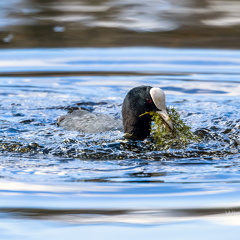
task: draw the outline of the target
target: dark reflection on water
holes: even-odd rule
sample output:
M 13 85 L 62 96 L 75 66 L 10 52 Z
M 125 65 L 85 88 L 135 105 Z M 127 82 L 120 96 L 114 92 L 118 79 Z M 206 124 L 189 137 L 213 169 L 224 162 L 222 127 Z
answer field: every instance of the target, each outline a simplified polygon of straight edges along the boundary
M 107 46 L 134 46 L 139 45 L 177 47 L 210 47 L 239 48 L 239 28 L 240 20 L 239 16 L 240 10 L 240 5 L 239 1 L 204 0 L 200 1 L 195 0 L 184 0 L 180 1 L 172 0 L 154 0 L 142 1 L 130 0 L 126 1 L 110 0 L 87 1 L 85 0 L 66 1 L 47 0 L 49 1 L 35 0 L 13 0 L 9 1 L 1 1 L 0 6 L 0 48 L 18 47 L 63 47 L 96 46 L 100 47 Z
M 21 219 L 21 218 L 32 219 L 59 221 L 77 224 L 95 224 L 99 223 L 103 224 L 110 223 L 118 223 L 133 224 L 141 226 L 152 225 L 157 225 L 166 222 L 180 222 L 186 220 L 191 220 L 195 218 L 205 217 L 221 217 L 234 215 L 234 213 L 240 212 L 240 208 L 232 208 L 228 209 L 224 208 L 220 208 L 200 209 L 202 208 L 196 209 L 192 208 L 184 209 L 136 209 L 132 210 L 128 209 L 115 209 L 111 210 L 107 209 L 60 209 L 57 210 L 53 209 L 44 209 L 16 208 L 0 208 L 0 212 L 8 216 Z M 139 222 L 139 218 L 145 219 Z

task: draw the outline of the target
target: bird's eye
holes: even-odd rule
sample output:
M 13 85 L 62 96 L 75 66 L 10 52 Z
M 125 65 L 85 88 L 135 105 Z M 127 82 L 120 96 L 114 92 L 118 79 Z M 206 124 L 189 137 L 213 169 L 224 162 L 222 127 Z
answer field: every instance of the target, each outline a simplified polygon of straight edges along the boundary
M 145 100 L 149 103 L 152 103 L 153 102 L 152 99 L 147 99 Z

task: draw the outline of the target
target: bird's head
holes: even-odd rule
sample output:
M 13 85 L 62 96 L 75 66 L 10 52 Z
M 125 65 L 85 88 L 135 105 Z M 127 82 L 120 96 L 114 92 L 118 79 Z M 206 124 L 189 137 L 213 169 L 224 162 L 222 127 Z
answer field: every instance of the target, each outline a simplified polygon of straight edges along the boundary
M 165 122 L 169 127 L 169 128 L 173 130 L 173 125 L 171 120 L 166 110 L 165 95 L 162 89 L 148 86 L 141 86 L 133 88 L 129 91 L 124 100 L 122 107 L 122 113 L 125 136 L 127 138 L 144 139 L 150 134 L 150 130 L 151 116 L 144 113 L 153 111 L 160 115 Z

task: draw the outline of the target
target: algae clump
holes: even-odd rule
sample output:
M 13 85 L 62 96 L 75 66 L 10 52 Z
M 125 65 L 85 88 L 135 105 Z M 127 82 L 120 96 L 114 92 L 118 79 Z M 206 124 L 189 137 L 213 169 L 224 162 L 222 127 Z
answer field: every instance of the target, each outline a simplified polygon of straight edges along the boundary
M 173 108 L 168 108 L 167 110 L 170 118 L 172 121 L 174 128 L 172 131 L 169 127 L 161 117 L 160 115 L 155 112 L 147 112 L 143 114 L 150 114 L 152 119 L 151 131 L 150 132 L 151 136 L 158 145 L 162 148 L 166 148 L 166 149 L 174 146 L 180 148 L 193 141 L 197 142 L 198 138 L 191 130 L 191 127 L 185 124 L 183 120 L 180 118 L 180 114 Z

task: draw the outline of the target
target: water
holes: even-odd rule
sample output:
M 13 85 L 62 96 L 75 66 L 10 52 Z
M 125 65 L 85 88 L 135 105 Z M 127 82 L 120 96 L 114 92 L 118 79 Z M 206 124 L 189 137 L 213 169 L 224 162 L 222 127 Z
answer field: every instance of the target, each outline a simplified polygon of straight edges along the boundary
M 123 236 L 139 239 L 159 239 L 159 235 L 166 239 L 203 239 L 227 239 L 234 239 L 239 230 L 239 214 L 240 210 L 239 197 L 240 190 L 239 169 L 240 123 L 239 119 L 240 77 L 239 63 L 240 51 L 234 50 L 214 50 L 150 48 L 62 48 L 60 49 L 33 49 L 1 50 L 0 61 L 0 150 L 1 154 L 0 217 L 1 239 L 67 239 L 79 239 L 79 235 L 94 239 L 119 239 Z M 154 149 L 148 141 L 127 142 L 123 140 L 123 133 L 119 130 L 96 134 L 84 134 L 77 132 L 64 130 L 56 126 L 56 119 L 71 109 L 80 107 L 121 118 L 121 105 L 124 97 L 130 88 L 144 84 L 162 88 L 167 96 L 167 105 L 175 107 L 186 122 L 201 139 L 200 143 L 192 143 L 181 149 Z
M 0 2 L 0 182 L 0 239 L 99 239 L 156 239 L 160 236 L 165 239 L 235 239 L 239 232 L 240 212 L 239 195 L 240 191 L 239 174 L 239 98 L 240 50 L 220 50 L 220 48 L 239 48 L 239 1 L 206 0 L 202 1 L 187 0 L 109 1 L 81 0 L 68 1 L 10 0 Z M 112 115 L 120 119 L 121 104 L 128 90 L 142 84 L 160 87 L 167 93 L 167 105 L 175 107 L 187 123 L 202 140 L 198 143 L 192 143 L 184 148 L 157 149 L 148 141 L 124 142 L 122 130 L 96 134 L 86 134 L 66 131 L 56 126 L 56 119 L 74 108 L 83 107 L 92 111 Z M 196 49 L 175 49 L 184 47 Z
M 46 1 L 40 0 L 9 0 L 0 2 L 0 48 L 23 48 L 56 47 L 100 47 L 133 46 L 151 46 L 182 47 L 239 48 L 239 29 L 240 17 L 239 19 L 240 8 L 239 1 L 233 0 L 224 1 L 224 0 L 149 0 L 77 0 L 50 0 Z

